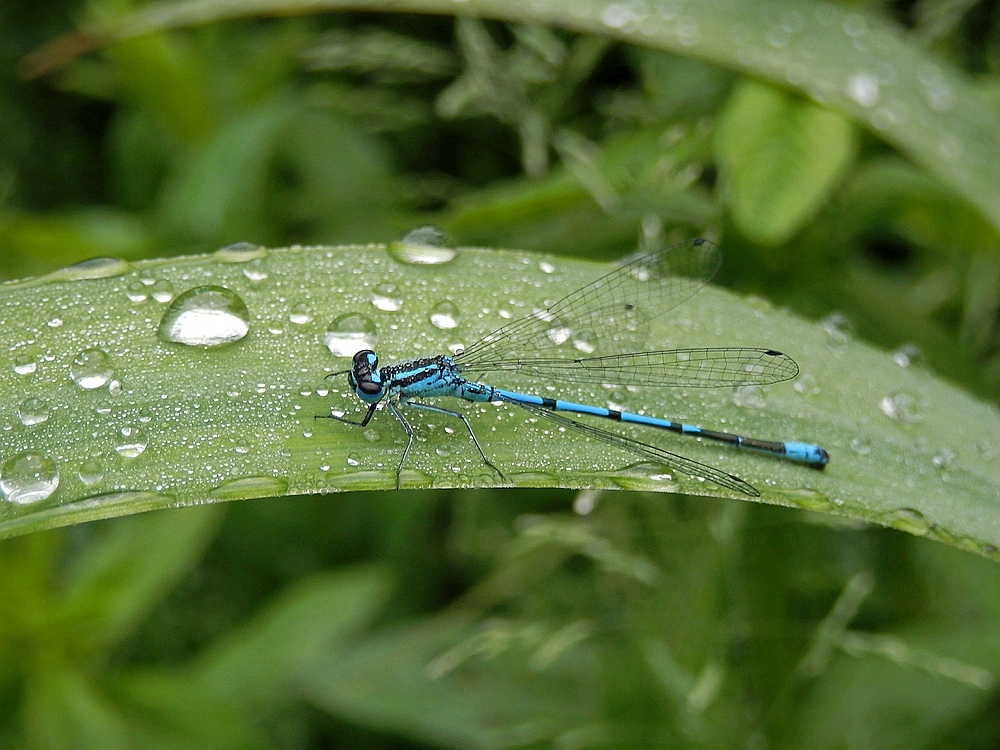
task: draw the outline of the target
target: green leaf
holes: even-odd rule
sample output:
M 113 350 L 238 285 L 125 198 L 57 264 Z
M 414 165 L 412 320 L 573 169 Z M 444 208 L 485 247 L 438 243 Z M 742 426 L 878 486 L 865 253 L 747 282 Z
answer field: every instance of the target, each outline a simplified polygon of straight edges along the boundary
M 720 172 L 734 222 L 747 237 L 763 244 L 778 245 L 790 239 L 823 204 L 852 161 L 856 148 L 854 130 L 850 122 L 836 113 L 768 85 L 748 80 L 737 86 L 722 114 L 716 130 L 716 149 Z
M 386 410 L 376 414 L 367 430 L 315 418 L 336 409 L 360 418 L 363 408 L 342 378 L 324 379 L 349 364 L 328 349 L 375 342 L 384 363 L 452 350 L 599 277 L 611 267 L 509 252 L 400 245 L 268 250 L 244 244 L 206 256 L 128 264 L 120 261 L 92 262 L 42 278 L 6 285 L 0 304 L 8 338 L 0 382 L 5 429 L 0 446 L 0 536 L 176 505 L 277 495 L 392 488 L 404 441 L 402 431 Z M 766 346 L 783 349 L 803 368 L 798 382 L 734 394 L 719 390 L 592 388 L 569 385 L 558 392 L 576 401 L 620 404 L 650 413 L 764 438 L 818 442 L 833 455 L 826 472 L 617 424 L 625 432 L 744 477 L 770 502 L 853 516 L 994 555 L 1000 538 L 997 411 L 920 369 L 902 369 L 887 356 L 828 327 L 808 323 L 763 304 L 711 287 L 652 325 L 647 348 Z M 726 495 L 719 487 L 679 477 L 591 440 L 549 429 L 513 407 L 444 403 L 467 414 L 488 456 L 514 486 L 618 488 Z M 493 486 L 500 480 L 480 459 L 463 429 L 438 416 L 414 412 L 411 416 L 418 438 L 402 476 L 403 488 Z M 166 299 L 210 300 L 194 323 Z M 544 383 L 497 377 L 496 384 L 550 393 Z

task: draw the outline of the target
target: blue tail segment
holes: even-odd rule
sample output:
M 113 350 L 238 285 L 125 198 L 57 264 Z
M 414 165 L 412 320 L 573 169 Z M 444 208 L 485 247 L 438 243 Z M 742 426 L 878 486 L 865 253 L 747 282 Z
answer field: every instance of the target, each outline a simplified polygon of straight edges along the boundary
M 821 470 L 829 461 L 829 454 L 817 445 L 800 442 L 766 441 L 638 414 L 496 388 L 479 381 L 485 373 L 515 373 L 547 385 L 552 382 L 663 387 L 724 387 L 771 384 L 789 380 L 798 374 L 798 365 L 788 356 L 770 348 L 711 348 L 621 352 L 644 343 L 649 323 L 692 296 L 706 284 L 721 264 L 719 249 L 705 240 L 695 239 L 632 259 L 616 270 L 570 294 L 543 311 L 532 313 L 487 335 L 459 354 L 418 358 L 379 368 L 377 355 L 369 349 L 355 353 L 351 369 L 328 376 L 346 374 L 350 388 L 369 408 L 360 422 L 333 413 L 321 417 L 366 427 L 380 404 L 384 403 L 408 435 L 396 472 L 396 487 L 414 441 L 414 432 L 400 407 L 413 407 L 461 419 L 483 461 L 503 478 L 503 474 L 486 456 L 464 414 L 414 400 L 447 396 L 473 402 L 502 401 L 511 403 L 555 424 L 663 465 L 672 470 L 757 498 L 760 494 L 755 487 L 736 476 L 624 435 L 566 417 L 563 412 L 650 427 L 785 459 Z M 582 352 L 599 352 L 594 356 L 578 356 Z
M 798 442 L 767 441 L 728 433 L 705 429 L 692 425 L 633 413 L 526 394 L 494 388 L 494 398 L 521 405 L 526 404 L 557 412 L 570 412 L 603 418 L 624 423 L 639 424 L 680 434 L 716 441 L 739 448 L 772 455 L 821 469 L 829 462 L 829 455 L 824 449 L 816 445 Z

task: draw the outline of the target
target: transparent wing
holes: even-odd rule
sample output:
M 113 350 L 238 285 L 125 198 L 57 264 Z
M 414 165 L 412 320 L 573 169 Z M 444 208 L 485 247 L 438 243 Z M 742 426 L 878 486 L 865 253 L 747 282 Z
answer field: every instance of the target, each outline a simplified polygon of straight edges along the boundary
M 631 353 L 606 356 L 569 359 L 528 358 L 496 362 L 486 369 L 516 372 L 546 381 L 550 380 L 587 384 L 619 384 L 645 386 L 708 387 L 766 385 L 791 379 L 798 374 L 798 366 L 790 357 L 774 350 L 749 348 L 704 348 Z
M 667 451 L 661 448 L 638 441 L 620 434 L 601 429 L 563 416 L 543 408 L 518 402 L 513 403 L 542 418 L 573 431 L 640 456 L 667 467 L 671 470 L 699 479 L 705 479 L 721 486 L 752 497 L 760 497 L 759 491 L 753 486 L 736 476 Z
M 569 352 L 622 351 L 638 351 L 645 342 L 649 320 L 658 317 L 690 297 L 703 287 L 718 269 L 721 259 L 719 250 L 706 240 L 695 239 L 635 258 L 614 271 L 570 294 L 547 309 L 531 314 L 493 332 L 454 357 L 455 365 L 462 371 L 479 372 L 517 368 L 510 365 L 527 360 L 574 359 L 566 356 Z

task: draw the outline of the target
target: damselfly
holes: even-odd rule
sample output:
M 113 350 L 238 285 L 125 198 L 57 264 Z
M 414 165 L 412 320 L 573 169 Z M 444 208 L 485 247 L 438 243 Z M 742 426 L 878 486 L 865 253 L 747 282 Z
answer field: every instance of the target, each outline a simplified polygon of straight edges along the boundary
M 408 436 L 396 470 L 396 488 L 414 440 L 414 431 L 402 412 L 403 407 L 421 409 L 462 420 L 484 462 L 503 479 L 503 473 L 486 456 L 467 418 L 462 413 L 415 400 L 448 396 L 475 402 L 505 402 L 514 404 L 545 420 L 640 456 L 682 474 L 704 479 L 750 496 L 760 496 L 756 488 L 736 476 L 639 440 L 563 416 L 562 412 L 651 427 L 787 459 L 821 470 L 830 459 L 825 449 L 809 443 L 755 439 L 621 410 L 506 390 L 479 381 L 486 373 L 519 373 L 547 386 L 551 381 L 584 384 L 639 386 L 709 387 L 765 385 L 792 379 L 799 371 L 793 359 L 778 351 L 760 348 L 699 348 L 629 352 L 643 343 L 649 322 L 689 298 L 710 280 L 722 262 L 718 249 L 705 239 L 694 239 L 635 258 L 549 307 L 501 327 L 459 353 L 413 359 L 380 368 L 376 352 L 365 349 L 354 354 L 352 368 L 328 377 L 346 374 L 350 388 L 369 408 L 361 421 L 354 421 L 334 412 L 326 418 L 367 427 L 380 403 L 385 403 Z M 626 353 L 591 356 L 572 356 L 610 347 Z

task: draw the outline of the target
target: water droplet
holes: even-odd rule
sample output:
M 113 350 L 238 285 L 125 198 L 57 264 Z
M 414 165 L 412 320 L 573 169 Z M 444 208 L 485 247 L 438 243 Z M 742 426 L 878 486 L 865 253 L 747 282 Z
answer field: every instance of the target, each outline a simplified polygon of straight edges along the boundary
M 753 385 L 735 387 L 732 399 L 733 403 L 740 407 L 761 410 L 766 408 L 766 401 L 762 390 L 759 386 Z
M 408 232 L 400 241 L 406 244 L 428 246 L 433 247 L 444 247 L 449 244 L 445 233 L 439 228 L 433 225 L 423 225 Z
M 243 263 L 263 258 L 268 255 L 268 250 L 262 246 L 247 242 L 238 242 L 226 246 L 216 251 L 214 255 L 215 259 L 224 263 Z
M 20 406 L 18 410 L 19 419 L 23 425 L 28 426 L 39 424 L 47 421 L 50 415 L 50 410 L 47 403 L 42 399 L 36 397 L 32 397 L 25 400 Z
M 99 257 L 83 261 L 52 273 L 50 278 L 54 280 L 76 280 L 97 279 L 118 276 L 127 272 L 131 269 L 131 265 L 123 259 L 107 257 Z
M 204 286 L 191 289 L 178 296 L 164 312 L 157 332 L 161 339 L 186 345 L 207 347 L 232 343 L 245 337 L 249 330 L 249 312 L 246 305 L 240 297 L 230 290 L 219 286 Z
M 373 306 L 380 310 L 385 311 L 392 312 L 400 310 L 403 305 L 403 301 L 398 295 L 398 290 L 396 286 L 388 283 L 384 283 L 377 286 L 373 291 L 370 298 Z
M 788 44 L 791 35 L 787 30 L 781 27 L 771 27 L 767 34 L 767 40 L 770 45 L 779 49 L 784 47 Z
M 174 287 L 168 280 L 164 279 L 154 280 L 151 286 L 151 295 L 155 301 L 162 303 L 168 303 L 173 299 L 174 293 Z
M 846 315 L 834 311 L 819 321 L 820 328 L 826 334 L 828 350 L 840 353 L 846 350 L 852 338 L 854 330 L 853 325 Z
M 288 317 L 290 322 L 299 325 L 309 324 L 313 319 L 309 306 L 303 301 L 292 306 Z
M 446 300 L 435 305 L 430 314 L 430 322 L 436 327 L 443 330 L 449 330 L 457 327 L 460 319 L 460 312 L 458 307 L 453 303 Z
M 925 356 L 922 350 L 917 346 L 913 344 L 904 344 L 895 350 L 892 355 L 893 361 L 902 368 L 915 367 L 922 367 L 925 363 Z
M 856 14 L 851 14 L 844 19 L 843 24 L 843 28 L 846 34 L 851 37 L 856 38 L 864 35 L 867 29 L 867 24 L 866 20 L 863 16 Z
M 455 250 L 448 246 L 447 238 L 441 230 L 431 225 L 426 225 L 413 230 L 405 235 L 400 241 L 391 243 L 388 248 L 389 253 L 399 262 L 414 265 L 436 265 L 450 262 L 457 254 Z
M 993 445 L 988 441 L 983 441 L 975 444 L 974 448 L 981 459 L 989 461 L 996 457 L 996 451 Z
M 881 517 L 882 522 L 890 526 L 909 533 L 920 536 L 926 535 L 931 528 L 931 524 L 921 512 L 915 509 L 909 508 L 901 508 L 885 514 Z
M 381 439 L 381 435 L 376 429 L 372 428 L 368 428 L 363 432 L 363 436 L 365 440 L 372 443 L 379 442 Z
M 252 283 L 258 283 L 267 279 L 269 274 L 264 268 L 262 260 L 258 259 L 250 262 L 242 271 L 243 275 Z
M 277 319 L 268 321 L 266 325 L 268 332 L 275 335 L 279 335 L 284 333 L 285 327 L 284 321 Z
M 37 368 L 37 363 L 34 357 L 30 355 L 19 355 L 14 362 L 13 369 L 16 374 L 21 375 L 33 374 Z
M 146 286 L 142 281 L 137 280 L 130 283 L 126 290 L 126 295 L 129 300 L 133 302 L 140 303 L 145 301 L 149 298 L 149 293 Z
M 148 445 L 148 439 L 143 429 L 136 426 L 126 426 L 121 429 L 116 437 L 114 444 L 115 450 L 122 456 L 126 458 L 135 458 L 145 451 Z
M 786 498 L 802 509 L 818 512 L 829 511 L 832 504 L 827 496 L 815 490 L 806 488 L 780 490 L 779 493 L 782 497 Z
M 258 476 L 256 477 L 246 477 L 228 481 L 210 490 L 210 497 L 222 500 L 234 500 L 249 499 L 261 497 L 273 497 L 283 495 L 287 492 L 289 485 L 287 479 L 276 477 Z
M 879 84 L 875 77 L 867 73 L 858 73 L 849 79 L 846 87 L 848 96 L 857 103 L 864 107 L 870 107 L 874 105 L 878 99 L 879 95 Z
M 701 39 L 700 29 L 696 21 L 689 17 L 679 19 L 676 25 L 676 33 L 679 41 L 683 46 L 691 47 L 699 43 Z
M 347 456 L 346 461 L 347 465 L 354 467 L 360 466 L 361 462 L 360 457 L 356 454 L 352 453 Z
M 594 511 L 601 496 L 600 490 L 582 490 L 575 497 L 573 503 L 573 512 L 579 515 L 588 515 Z
M 47 322 L 48 327 L 53 328 L 60 328 L 63 324 L 63 320 L 57 317 L 52 319 Z
M 561 345 L 570 339 L 572 332 L 570 328 L 560 325 L 554 325 L 545 332 L 547 336 L 555 345 Z
M 103 387 L 111 378 L 114 372 L 109 355 L 98 347 L 82 351 L 74 360 L 70 369 L 71 378 L 77 385 L 86 390 L 92 390 Z
M 590 354 L 594 352 L 596 348 L 596 344 L 594 343 L 593 334 L 587 331 L 582 331 L 578 332 L 574 332 L 572 336 L 572 341 L 573 347 L 582 353 L 586 354 Z
M 544 261 L 539 261 L 538 266 L 541 271 L 546 274 L 549 275 L 554 273 L 557 267 L 552 263 L 548 261 Z
M 858 436 L 851 439 L 850 446 L 853 451 L 859 455 L 868 455 L 871 451 L 871 443 L 868 437 Z
M 644 4 L 624 2 L 626 3 L 611 3 L 602 10 L 601 21 L 611 29 L 634 30 L 638 24 L 646 19 L 649 13 L 648 9 Z
M 941 470 L 945 470 L 949 468 L 956 457 L 956 454 L 951 450 L 947 448 L 942 448 L 932 456 L 932 465 Z
M 366 349 L 374 350 L 378 339 L 376 324 L 362 314 L 350 313 L 338 317 L 330 325 L 324 335 L 324 343 L 332 354 L 339 357 L 351 357 L 359 351 Z
M 918 80 L 924 87 L 924 95 L 931 109 L 940 112 L 948 111 L 954 106 L 956 98 L 951 86 L 940 68 L 934 65 L 923 65 L 917 73 Z
M 104 467 L 97 461 L 90 460 L 81 464 L 77 472 L 80 481 L 89 486 L 96 484 L 104 478 Z
M 815 395 L 819 394 L 821 390 L 815 377 L 807 373 L 803 373 L 793 382 L 793 389 L 798 393 L 804 395 Z
M 898 392 L 881 398 L 880 409 L 885 415 L 894 420 L 906 424 L 916 424 L 923 420 L 919 399 L 915 395 L 905 392 Z
M 43 501 L 52 495 L 59 483 L 58 467 L 54 461 L 42 453 L 31 451 L 25 451 L 14 456 L 5 462 L 0 469 L 0 493 L 8 502 L 25 505 Z

